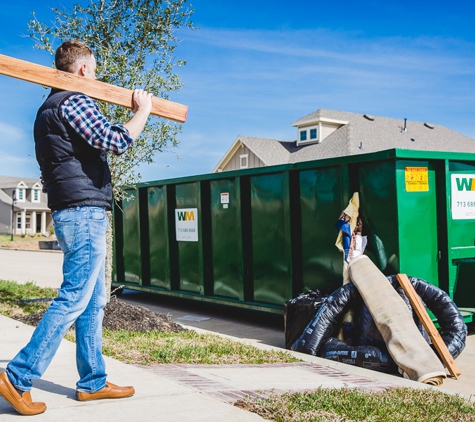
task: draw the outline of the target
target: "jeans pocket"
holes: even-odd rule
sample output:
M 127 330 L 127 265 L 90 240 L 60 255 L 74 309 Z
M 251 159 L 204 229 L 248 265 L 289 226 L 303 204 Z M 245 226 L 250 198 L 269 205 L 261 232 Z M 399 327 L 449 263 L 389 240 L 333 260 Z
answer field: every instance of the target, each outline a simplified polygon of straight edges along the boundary
M 55 232 L 57 239 L 59 245 L 61 249 L 65 254 L 72 250 L 76 236 L 78 232 L 79 228 L 79 223 L 75 222 L 65 223 L 55 225 Z
M 80 226 L 80 214 L 73 209 L 59 211 L 53 214 L 53 218 L 56 238 L 61 249 L 65 254 L 72 250 L 76 236 L 79 230 Z
M 91 207 L 90 209 L 91 213 L 91 220 L 100 222 L 105 220 L 107 219 L 107 215 L 105 210 L 102 208 L 95 207 Z

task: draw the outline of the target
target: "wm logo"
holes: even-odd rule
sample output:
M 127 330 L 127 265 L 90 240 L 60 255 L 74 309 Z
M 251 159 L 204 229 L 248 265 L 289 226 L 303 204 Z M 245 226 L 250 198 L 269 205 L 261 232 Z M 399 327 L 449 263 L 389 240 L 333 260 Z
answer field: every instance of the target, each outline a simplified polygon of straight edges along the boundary
M 474 191 L 475 189 L 475 179 L 473 178 L 456 178 L 456 183 L 458 192 L 459 191 Z
M 194 212 L 192 211 L 177 211 L 178 221 L 194 221 L 195 219 Z

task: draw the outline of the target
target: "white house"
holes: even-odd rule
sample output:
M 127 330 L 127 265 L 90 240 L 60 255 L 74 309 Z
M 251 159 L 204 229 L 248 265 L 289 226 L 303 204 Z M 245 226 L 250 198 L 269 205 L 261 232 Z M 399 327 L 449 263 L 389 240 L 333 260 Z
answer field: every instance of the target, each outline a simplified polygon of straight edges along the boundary
M 215 172 L 284 164 L 387 150 L 392 148 L 432 151 L 463 152 L 475 152 L 475 140 L 471 138 L 440 125 L 377 116 L 325 109 L 320 109 L 293 122 L 292 126 L 296 127 L 296 140 L 290 141 L 242 136 L 238 136 L 214 169 Z
M 52 224 L 51 210 L 47 207 L 47 195 L 42 192 L 42 187 L 40 179 L 0 176 L 0 233 L 5 234 L 11 234 L 13 224 L 13 233 L 17 235 L 33 234 L 40 233 L 45 235 Z

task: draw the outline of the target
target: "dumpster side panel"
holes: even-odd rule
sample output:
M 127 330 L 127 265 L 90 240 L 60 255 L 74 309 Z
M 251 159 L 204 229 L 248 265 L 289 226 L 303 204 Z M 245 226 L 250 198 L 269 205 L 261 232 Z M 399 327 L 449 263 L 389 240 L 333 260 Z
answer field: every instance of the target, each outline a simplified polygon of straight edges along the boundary
M 237 223 L 239 214 L 239 207 L 236 196 L 236 186 L 235 179 L 229 179 L 210 181 L 211 221 L 212 275 L 213 279 L 213 294 L 230 298 L 239 299 L 242 295 L 242 283 L 240 283 L 240 264 L 241 260 L 239 243 L 241 238 L 240 228 Z
M 142 279 L 141 260 L 140 218 L 139 213 L 139 194 L 138 190 L 130 190 L 122 201 L 123 215 L 123 222 L 122 226 L 123 230 L 123 237 L 124 241 L 122 247 L 122 253 L 124 269 L 124 281 L 131 283 L 140 284 Z
M 198 241 L 183 241 L 177 240 L 178 250 L 179 272 L 179 289 L 196 293 L 200 293 L 203 291 L 201 274 L 200 257 L 201 237 L 198 231 Z M 189 214 L 189 218 L 193 218 L 196 223 L 200 219 L 199 192 L 198 182 L 192 183 L 180 184 L 176 185 L 176 210 L 197 209 L 197 213 L 193 215 Z M 183 216 L 185 211 L 181 211 Z
M 397 181 L 398 217 L 399 239 L 399 271 L 403 273 L 421 278 L 434 285 L 439 286 L 438 271 L 438 260 L 439 250 L 438 241 L 436 167 L 434 163 L 427 161 L 398 160 L 396 165 Z
M 252 248 L 253 254 L 252 258 L 253 276 L 253 301 L 275 304 L 283 304 L 292 294 L 288 287 L 289 270 L 286 243 L 286 238 L 284 194 L 284 178 L 283 173 L 250 177 L 251 214 L 252 224 Z
M 367 235 L 368 244 L 365 252 L 385 275 L 397 274 L 399 268 L 397 200 L 395 162 L 387 160 L 363 163 L 359 166 L 360 198 L 360 214 L 363 224 L 363 234 Z
M 149 227 L 150 269 L 150 284 L 153 286 L 169 289 L 171 288 L 170 283 L 169 253 L 168 242 L 168 233 L 167 196 L 166 185 L 147 188 L 148 207 L 147 207 Z
M 341 203 L 341 197 L 342 185 L 340 168 L 337 166 L 301 171 L 299 176 L 300 190 L 301 223 L 302 243 L 302 254 L 301 258 L 303 285 L 303 292 L 324 287 L 332 287 L 337 288 L 342 285 L 343 262 L 342 254 L 335 245 L 338 234 L 338 230 L 334 226 L 342 211 L 347 206 Z

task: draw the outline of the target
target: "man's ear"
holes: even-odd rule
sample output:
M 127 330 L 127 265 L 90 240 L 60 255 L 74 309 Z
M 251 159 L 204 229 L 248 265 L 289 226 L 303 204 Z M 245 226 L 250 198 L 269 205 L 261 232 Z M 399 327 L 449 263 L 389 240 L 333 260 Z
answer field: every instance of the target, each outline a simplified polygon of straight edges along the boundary
M 78 71 L 78 75 L 80 76 L 84 76 L 86 75 L 87 65 L 86 63 L 82 63 L 79 68 Z

